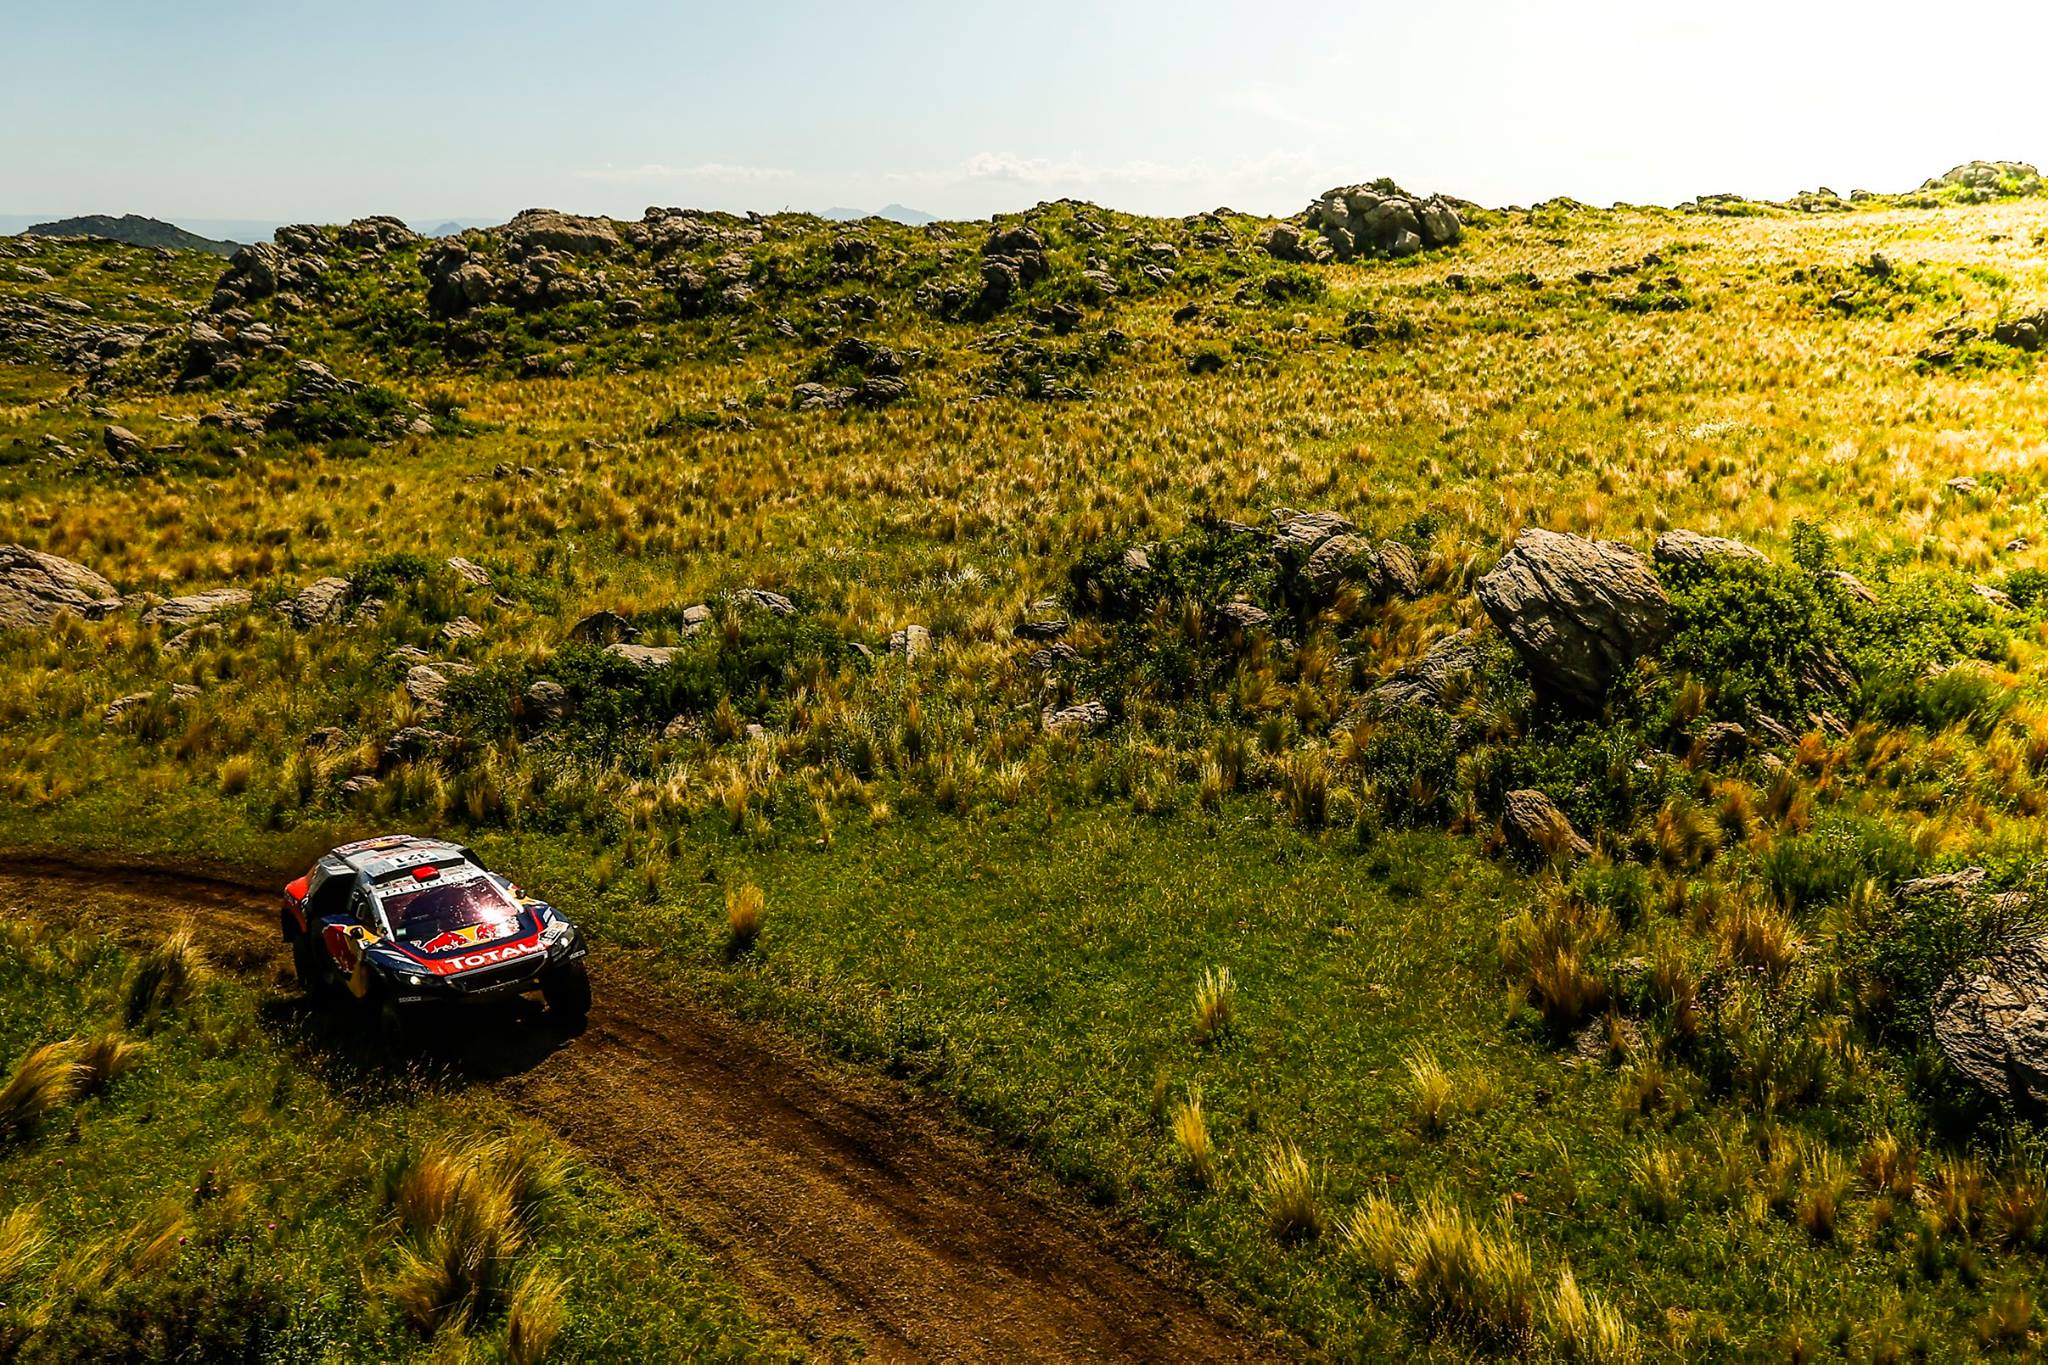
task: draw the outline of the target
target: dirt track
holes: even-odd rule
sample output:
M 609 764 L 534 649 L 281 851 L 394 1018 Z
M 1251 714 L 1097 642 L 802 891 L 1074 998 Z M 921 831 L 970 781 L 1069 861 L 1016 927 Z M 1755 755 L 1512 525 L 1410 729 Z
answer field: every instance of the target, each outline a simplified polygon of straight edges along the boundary
M 1231 1360 L 1264 1356 L 1262 1348 L 1147 1267 L 1144 1249 L 1112 1235 L 1082 1207 L 1040 1191 L 1022 1164 L 957 1131 L 937 1107 L 899 1087 L 820 1064 L 719 1013 L 679 1004 L 599 954 L 593 962 L 597 1004 L 585 1033 L 481 1079 L 558 1134 L 719 1258 L 760 1312 L 798 1332 L 822 1352 L 896 1359 Z M 188 914 L 218 959 L 269 979 L 287 962 L 275 930 L 276 892 L 250 878 L 0 855 L 0 906 L 45 913 L 90 904 L 94 913 L 143 927 Z

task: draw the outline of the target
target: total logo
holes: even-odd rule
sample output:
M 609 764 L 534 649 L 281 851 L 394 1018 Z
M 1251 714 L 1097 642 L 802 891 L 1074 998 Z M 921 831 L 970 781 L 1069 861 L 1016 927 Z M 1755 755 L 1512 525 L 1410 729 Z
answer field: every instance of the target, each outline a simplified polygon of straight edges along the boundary
M 485 950 L 446 960 L 443 966 L 454 969 L 467 969 L 491 965 L 524 956 L 546 951 L 538 941 Z

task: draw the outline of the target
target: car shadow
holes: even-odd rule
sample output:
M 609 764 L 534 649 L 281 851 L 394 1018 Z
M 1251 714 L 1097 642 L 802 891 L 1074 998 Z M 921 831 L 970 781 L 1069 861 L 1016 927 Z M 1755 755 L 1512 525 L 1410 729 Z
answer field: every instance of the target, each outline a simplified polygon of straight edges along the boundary
M 585 1026 L 566 1023 L 536 999 L 519 998 L 426 1011 L 416 1022 L 403 1043 L 395 1046 L 381 1037 L 373 1011 L 355 1000 L 316 1001 L 290 988 L 266 997 L 257 1008 L 264 1027 L 282 1043 L 296 1051 L 339 1098 L 366 1107 L 419 1092 L 446 1092 L 495 1083 L 526 1073 L 575 1041 Z

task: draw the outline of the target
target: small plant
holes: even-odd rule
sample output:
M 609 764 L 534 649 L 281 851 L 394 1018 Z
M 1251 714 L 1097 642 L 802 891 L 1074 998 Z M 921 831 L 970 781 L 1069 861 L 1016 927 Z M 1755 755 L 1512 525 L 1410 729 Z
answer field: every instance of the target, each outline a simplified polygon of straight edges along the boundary
M 729 955 L 742 956 L 754 947 L 759 937 L 765 910 L 765 893 L 758 885 L 749 882 L 728 890 L 726 898 L 727 941 Z
M 1618 1309 L 1580 1287 L 1570 1266 L 1561 1269 L 1556 1287 L 1544 1296 L 1544 1319 L 1553 1343 L 1564 1358 L 1590 1365 L 1631 1365 L 1642 1358 L 1641 1342 Z
M 40 1251 L 47 1240 L 42 1230 L 39 1210 L 34 1206 L 24 1206 L 15 1209 L 0 1221 L 0 1288 L 9 1285 L 20 1277 L 29 1263 Z
M 152 1027 L 160 1018 L 179 1009 L 205 974 L 207 965 L 189 924 L 179 926 L 156 947 L 143 955 L 132 968 L 125 991 L 124 1017 L 128 1027 Z
M 1673 1148 L 1657 1146 L 1628 1159 L 1625 1167 L 1629 1177 L 1631 1198 L 1638 1211 L 1644 1216 L 1658 1222 L 1666 1222 L 1677 1215 L 1684 1203 L 1685 1167 L 1683 1156 Z
M 2041 1245 L 2044 1224 L 2048 1224 L 2048 1192 L 2039 1176 L 2031 1167 L 2021 1166 L 2009 1173 L 2007 1181 L 1997 1189 L 1990 1202 L 1990 1219 L 2001 1244 L 2011 1250 L 2021 1250 Z
M 0 1090 L 0 1136 L 16 1141 L 33 1134 L 44 1118 L 70 1101 L 76 1093 L 79 1081 L 78 1046 L 74 1041 L 66 1040 L 41 1045 L 27 1054 L 17 1065 L 5 1088 Z
M 112 1081 L 132 1068 L 140 1058 L 145 1046 L 127 1038 L 117 1029 L 109 1028 L 81 1043 L 77 1054 L 78 1072 L 78 1087 L 81 1094 L 95 1094 L 105 1089 Z
M 1259 1191 L 1269 1230 L 1281 1242 L 1295 1242 L 1316 1237 L 1324 1230 L 1324 1217 L 1321 1207 L 1322 1180 L 1299 1149 L 1292 1142 L 1281 1142 L 1268 1151 L 1262 1166 Z
M 1536 1298 L 1533 1267 L 1526 1249 L 1508 1228 L 1490 1229 L 1465 1214 L 1463 1210 L 1437 1195 L 1426 1199 L 1408 1219 L 1400 1263 L 1400 1280 L 1424 1321 L 1435 1328 L 1459 1331 L 1481 1344 L 1511 1351 L 1526 1344 L 1532 1331 Z
M 1432 1054 L 1417 1051 L 1406 1062 L 1411 1082 L 1411 1103 L 1418 1125 L 1424 1133 L 1433 1134 L 1442 1130 L 1455 1109 L 1457 1086 L 1452 1076 Z
M 565 1320 L 565 1288 L 561 1280 L 538 1267 L 532 1267 L 524 1274 L 513 1289 L 507 1314 L 506 1351 L 513 1365 L 537 1365 L 547 1356 Z
M 1796 1210 L 1796 1220 L 1815 1241 L 1831 1241 L 1836 1234 L 1841 1202 L 1849 1187 L 1849 1174 L 1831 1150 L 1823 1148 L 1816 1151 L 1805 1164 L 1805 1182 L 1800 1194 Z
M 1207 1044 L 1218 1040 L 1228 1032 L 1233 1022 L 1235 1006 L 1235 985 L 1228 967 L 1217 967 L 1205 970 L 1197 985 L 1195 1000 L 1195 1038 L 1198 1043 Z
M 1199 1088 L 1193 1088 L 1185 1101 L 1174 1107 L 1171 1118 L 1171 1130 L 1174 1141 L 1197 1184 L 1206 1188 L 1213 1185 L 1215 1176 L 1215 1158 Z

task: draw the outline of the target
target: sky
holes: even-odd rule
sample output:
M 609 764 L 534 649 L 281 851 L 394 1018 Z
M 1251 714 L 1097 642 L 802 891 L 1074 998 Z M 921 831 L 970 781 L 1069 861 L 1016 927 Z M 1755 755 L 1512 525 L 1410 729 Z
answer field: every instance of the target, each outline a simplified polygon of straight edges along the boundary
M 1132 211 L 1177 214 L 1220 206 L 1287 215 L 1328 187 L 1389 175 L 1407 187 L 1501 205 L 1567 195 L 1589 202 L 1673 203 L 1712 191 L 1781 199 L 1805 188 L 1904 190 L 1969 158 L 2048 161 L 2048 106 L 2022 60 L 2048 41 L 2048 6 L 2037 0 L 1919 0 L 1411 0 L 1402 4 L 1251 4 L 1204 0 L 1039 0 L 1032 4 L 582 0 L 355 0 L 345 5 L 239 0 L 0 0 L 11 55 L 0 91 L 0 215 L 139 212 L 176 221 L 335 221 L 382 211 L 416 222 L 499 221 L 530 205 L 635 217 L 651 204 L 741 210 L 910 207 L 950 217 L 979 217 L 1069 195 Z

